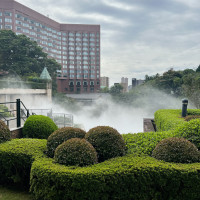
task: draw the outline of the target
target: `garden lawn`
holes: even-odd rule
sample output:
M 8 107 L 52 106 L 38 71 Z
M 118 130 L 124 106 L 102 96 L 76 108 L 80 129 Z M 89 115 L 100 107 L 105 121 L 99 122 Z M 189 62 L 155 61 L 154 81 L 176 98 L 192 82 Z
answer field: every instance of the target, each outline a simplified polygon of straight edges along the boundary
M 14 188 L 10 188 L 2 186 L 0 186 L 0 200 L 34 200 L 30 194 L 29 193 L 22 190 L 21 190 Z

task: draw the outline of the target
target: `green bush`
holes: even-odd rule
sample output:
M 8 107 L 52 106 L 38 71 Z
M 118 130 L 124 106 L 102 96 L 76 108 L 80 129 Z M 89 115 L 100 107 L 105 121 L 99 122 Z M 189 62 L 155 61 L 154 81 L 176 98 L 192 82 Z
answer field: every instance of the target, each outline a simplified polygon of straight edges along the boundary
M 47 142 L 47 154 L 49 157 L 53 157 L 54 155 L 55 150 L 57 147 L 57 146 L 61 144 L 65 141 L 72 138 L 84 138 L 84 137 L 86 133 L 84 130 L 78 128 L 68 127 L 64 127 L 55 131 L 48 137 Z
M 10 117 L 11 115 L 9 111 L 8 112 L 8 107 L 7 107 L 4 105 L 0 105 L 0 118 L 3 117 Z
M 53 200 L 57 199 L 90 200 L 104 199 L 107 200 L 111 199 L 126 200 L 148 200 L 146 199 L 163 200 L 195 200 L 200 199 L 200 176 L 199 172 L 200 168 L 200 163 L 188 164 L 165 163 L 165 162 L 157 160 L 149 156 L 136 156 L 132 154 L 127 154 L 127 155 L 108 160 L 104 162 L 86 167 L 79 167 L 59 165 L 54 163 L 53 159 L 43 158 L 34 162 L 31 171 L 31 186 L 30 191 L 33 193 L 36 200 Z
M 4 122 L 0 120 L 0 143 L 11 140 L 11 133 L 8 127 Z
M 112 128 L 108 126 L 97 126 L 97 127 L 90 129 L 85 136 L 86 141 L 87 140 L 93 145 L 97 152 L 98 156 L 98 161 L 101 162 L 114 157 L 121 156 L 125 155 L 125 143 L 122 137 L 118 132 L 117 130 Z
M 165 138 L 172 137 L 174 136 L 174 133 L 171 131 L 164 131 L 162 132 L 151 132 L 145 133 L 129 134 L 123 134 L 122 136 L 126 144 L 127 152 L 127 153 L 131 153 L 144 154 L 151 155 L 153 150 L 160 141 Z
M 152 157 L 157 158 L 155 159 L 162 160 L 167 162 L 186 163 L 190 163 L 199 162 L 200 160 L 200 153 L 195 145 L 189 141 L 183 138 L 173 137 L 171 138 L 167 138 L 159 142 L 156 146 L 152 153 Z
M 181 125 L 185 123 L 184 118 L 181 118 L 181 110 L 175 109 L 159 109 L 161 110 L 157 110 L 154 114 L 154 118 L 156 126 L 156 130 L 159 131 L 166 131 L 175 129 L 176 127 Z
M 174 130 L 174 134 L 177 136 L 184 137 L 182 138 L 188 139 L 188 140 L 196 145 L 199 150 L 200 148 L 200 119 L 194 119 L 181 126 Z
M 71 165 L 84 166 L 91 165 L 97 163 L 97 155 L 96 151 L 92 145 L 87 141 L 84 139 L 77 138 L 73 138 L 64 142 L 57 147 L 55 151 L 55 155 L 54 158 L 57 163 L 67 165 L 65 166 Z
M 54 131 L 58 129 L 57 125 L 55 124 L 51 118 L 41 115 L 31 115 L 25 122 L 23 129 L 23 137 L 29 138 L 33 138 L 46 139 L 50 136 L 49 135 L 53 133 Z
M 43 152 L 46 148 L 46 140 L 32 139 L 13 139 L 13 140 L 0 144 L 0 184 L 13 184 L 17 186 L 22 186 L 27 188 L 29 187 L 30 175 L 30 171 L 32 163 L 35 159 L 43 156 Z
M 159 109 L 161 110 L 157 110 L 154 114 L 154 118 L 156 126 L 157 131 L 164 131 L 173 130 L 177 128 L 178 126 L 182 126 L 183 124 L 187 123 L 181 115 L 181 109 Z M 200 109 L 188 109 L 187 112 L 188 115 L 200 115 Z

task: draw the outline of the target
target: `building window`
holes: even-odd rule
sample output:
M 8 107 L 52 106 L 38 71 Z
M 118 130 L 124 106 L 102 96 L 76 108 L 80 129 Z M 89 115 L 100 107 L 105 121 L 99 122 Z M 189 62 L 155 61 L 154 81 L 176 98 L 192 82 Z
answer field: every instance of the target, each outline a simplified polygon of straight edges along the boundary
M 71 52 L 70 50 L 69 55 L 74 55 L 74 52 Z
M 10 12 L 4 12 L 4 15 L 7 16 L 12 16 L 12 13 Z
M 81 36 L 81 33 L 76 33 L 76 36 Z
M 12 29 L 12 25 L 5 25 L 5 29 Z
M 81 57 L 80 56 L 76 56 L 76 59 L 81 59 Z M 77 61 L 77 63 L 78 63 L 78 62 Z M 81 63 L 80 62 L 80 64 L 81 64 Z
M 5 18 L 5 22 L 10 23 L 12 23 L 12 19 L 10 18 Z
M 70 81 L 69 84 L 69 86 L 74 86 L 74 82 L 72 81 Z
M 69 36 L 74 36 L 74 33 L 70 32 L 69 31 Z

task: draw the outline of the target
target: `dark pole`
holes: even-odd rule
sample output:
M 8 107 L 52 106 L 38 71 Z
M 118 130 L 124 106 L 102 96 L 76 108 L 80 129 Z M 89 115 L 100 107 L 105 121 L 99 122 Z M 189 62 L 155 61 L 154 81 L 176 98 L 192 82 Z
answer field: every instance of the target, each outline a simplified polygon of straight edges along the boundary
M 187 109 L 188 101 L 187 99 L 182 99 L 182 117 L 186 117 L 187 113 Z
M 21 127 L 21 115 L 20 111 L 21 113 L 20 104 L 20 99 L 17 99 L 16 101 L 16 105 L 17 119 L 17 127 Z

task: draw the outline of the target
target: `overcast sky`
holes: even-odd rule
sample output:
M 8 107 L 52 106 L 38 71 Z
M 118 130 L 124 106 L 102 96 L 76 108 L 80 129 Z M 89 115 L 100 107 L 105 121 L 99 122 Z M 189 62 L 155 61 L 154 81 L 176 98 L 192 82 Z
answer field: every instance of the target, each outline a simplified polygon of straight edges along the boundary
M 47 15 L 52 19 L 61 23 L 84 24 L 101 24 L 101 76 L 109 76 L 111 85 L 115 82 L 120 82 L 122 77 L 128 77 L 131 85 L 131 78 L 144 79 L 146 74 L 153 75 L 157 73 L 161 74 L 171 68 L 175 70 L 182 70 L 187 68 L 196 69 L 200 63 L 200 0 L 108 0 L 33 0 L 15 0 L 42 14 Z

